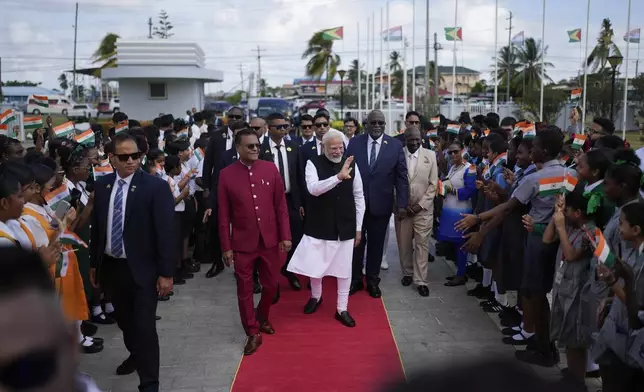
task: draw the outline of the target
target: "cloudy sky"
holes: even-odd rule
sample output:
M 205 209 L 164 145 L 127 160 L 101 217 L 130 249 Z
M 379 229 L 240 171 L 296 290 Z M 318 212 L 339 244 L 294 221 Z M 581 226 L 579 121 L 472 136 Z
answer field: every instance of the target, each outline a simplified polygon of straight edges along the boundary
M 240 65 L 245 76 L 258 70 L 255 49 L 259 45 L 262 50 L 262 74 L 270 86 L 280 86 L 304 75 L 304 61 L 300 58 L 308 39 L 315 31 L 344 25 L 345 39 L 334 44 L 345 65 L 356 59 L 359 42 L 363 58 L 367 45 L 367 20 L 375 15 L 375 30 L 380 32 L 380 12 L 386 5 L 386 0 L 187 0 L 177 1 L 155 0 L 79 0 L 77 67 L 92 66 L 91 57 L 103 36 L 110 31 L 126 39 L 147 38 L 149 16 L 155 20 L 160 10 L 166 9 L 174 26 L 174 40 L 197 41 L 206 53 L 207 67 L 224 71 L 224 83 L 207 86 L 207 92 L 220 90 L 233 91 L 241 85 Z M 0 51 L 3 80 L 29 80 L 42 82 L 45 88 L 58 88 L 57 78 L 61 71 L 72 69 L 74 30 L 74 0 L 3 0 L 3 22 L 0 26 Z M 590 36 L 590 47 L 594 46 L 602 18 L 607 17 L 611 19 L 620 46 L 625 54 L 625 44 L 622 39 L 627 27 L 627 0 L 591 0 L 590 35 L 585 32 L 586 0 L 547 0 L 545 42 L 549 46 L 547 60 L 556 66 L 547 72 L 554 81 L 576 75 L 581 61 L 583 45 L 567 43 L 567 29 L 583 28 L 583 40 Z M 489 82 L 494 48 L 495 0 L 458 0 L 458 25 L 463 27 L 464 42 L 457 44 L 457 64 L 480 71 Z M 410 46 L 406 53 L 411 67 L 413 45 L 417 65 L 423 64 L 425 55 L 425 0 L 417 0 L 414 14 L 412 0 L 390 0 L 390 26 L 402 25 Z M 541 38 L 542 3 L 538 0 L 499 0 L 499 46 L 507 44 L 509 11 L 513 12 L 512 35 L 524 30 L 526 37 Z M 453 61 L 452 43 L 445 42 L 443 28 L 454 25 L 455 0 L 430 0 L 430 32 L 438 32 L 438 41 L 444 48 L 439 54 L 439 65 L 451 65 Z M 644 15 L 644 1 L 634 0 L 631 15 Z M 634 73 L 637 46 L 632 44 L 630 54 L 630 76 Z M 631 28 L 644 27 L 636 25 L 642 18 L 631 17 Z M 411 44 L 414 20 L 416 25 L 415 45 Z M 391 51 L 401 44 L 392 42 Z M 376 38 L 375 45 L 378 50 L 381 43 Z M 358 42 L 358 23 L 360 27 L 360 38 Z

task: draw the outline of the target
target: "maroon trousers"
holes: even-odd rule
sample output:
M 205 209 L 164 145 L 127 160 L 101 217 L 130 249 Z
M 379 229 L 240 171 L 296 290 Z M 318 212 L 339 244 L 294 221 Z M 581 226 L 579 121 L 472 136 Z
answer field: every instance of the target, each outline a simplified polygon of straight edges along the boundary
M 278 245 L 271 248 L 266 248 L 260 239 L 260 244 L 254 252 L 234 252 L 234 266 L 237 285 L 237 293 L 239 310 L 242 324 L 247 335 L 252 336 L 259 333 L 260 322 L 268 320 L 270 308 L 275 294 L 277 290 L 278 278 L 278 272 L 283 262 Z M 254 309 L 253 291 L 254 285 L 253 276 L 253 272 L 256 267 L 259 274 L 259 278 L 263 288 L 260 301 L 256 313 Z

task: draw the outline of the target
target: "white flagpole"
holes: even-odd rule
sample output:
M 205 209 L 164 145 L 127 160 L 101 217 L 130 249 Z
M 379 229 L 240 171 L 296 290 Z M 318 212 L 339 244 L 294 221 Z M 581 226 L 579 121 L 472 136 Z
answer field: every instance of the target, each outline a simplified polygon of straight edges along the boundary
M 375 55 L 376 51 L 375 50 L 375 12 L 372 12 L 372 19 L 371 23 L 372 31 L 371 37 L 372 41 L 371 43 L 372 47 L 372 54 L 371 52 L 372 59 L 371 64 L 372 62 L 372 84 L 371 82 L 372 91 L 371 104 L 372 102 L 371 110 L 374 110 L 376 107 L 375 100 L 376 102 L 376 98 L 375 90 L 376 92 L 375 83 L 375 72 L 376 68 Z
M 369 83 L 370 57 L 370 25 L 371 21 L 368 17 L 367 24 L 367 44 L 365 68 L 366 73 L 365 94 L 365 115 L 369 108 L 369 99 L 370 87 Z M 359 114 L 358 120 L 362 123 L 363 116 Z
M 587 71 L 588 67 L 587 62 L 588 57 L 589 29 L 590 5 L 591 0 L 588 0 L 587 7 L 587 11 L 586 30 L 582 33 L 585 34 L 585 52 L 583 61 L 584 72 L 584 76 L 582 96 L 582 114 L 581 133 L 584 134 L 585 132 L 586 107 L 587 91 Z
M 384 72 L 383 57 L 383 42 L 384 20 L 384 12 L 381 7 L 381 18 L 379 39 L 380 41 L 380 72 L 379 76 L 380 80 L 379 101 L 380 109 L 383 110 L 383 93 L 384 89 L 383 76 Z
M 495 73 L 494 84 L 495 82 L 494 91 L 494 112 L 498 114 L 498 61 L 497 57 L 498 53 L 498 0 L 495 0 L 495 40 L 494 47 L 495 69 Z
M 358 42 L 357 49 L 357 57 L 358 65 L 357 74 L 358 90 L 357 88 L 358 94 L 358 110 L 356 118 L 360 119 L 360 113 L 362 106 L 362 87 L 361 89 L 362 82 L 361 78 L 362 74 L 360 58 L 360 25 L 358 21 L 357 26 L 357 38 Z
M 408 108 L 407 100 L 408 98 L 408 92 L 407 79 L 408 81 L 407 72 L 407 64 L 406 57 L 407 53 L 406 46 L 406 41 L 403 35 L 402 45 L 403 53 L 403 87 L 403 91 L 404 109 L 406 115 Z
M 545 20 L 546 4 L 546 0 L 542 0 L 543 15 L 542 16 L 542 38 L 541 47 L 542 51 L 541 68 L 541 80 L 540 103 L 540 113 L 539 117 L 542 122 L 543 120 L 544 91 L 545 75 L 545 68 L 544 64 L 545 52 Z
M 388 104 L 388 117 L 387 122 L 389 126 L 390 134 L 393 130 L 392 113 L 392 106 L 391 81 L 391 62 L 390 58 L 391 54 L 390 48 L 389 29 L 391 28 L 390 23 L 389 2 L 388 0 L 386 5 L 387 9 L 386 19 L 387 39 L 387 54 L 386 56 L 388 61 L 387 82 Z
M 622 135 L 622 139 L 626 141 L 626 127 L 627 115 L 628 93 L 628 67 L 629 63 L 630 31 L 631 4 L 631 0 L 629 0 L 628 3 L 627 26 L 626 46 L 625 69 L 624 96 L 623 100 L 623 104 Z
M 413 0 L 412 5 L 412 14 L 413 16 L 412 31 L 412 87 L 411 94 L 412 92 L 412 107 L 411 105 L 412 110 L 416 110 L 416 81 L 415 58 L 415 46 L 416 24 L 415 22 L 416 18 L 416 0 Z
M 451 93 L 452 100 L 450 108 L 450 120 L 454 120 L 455 102 L 456 76 L 456 39 L 454 39 L 453 46 L 453 61 L 452 84 L 452 95 Z M 455 0 L 454 28 L 458 28 L 457 27 L 458 0 Z

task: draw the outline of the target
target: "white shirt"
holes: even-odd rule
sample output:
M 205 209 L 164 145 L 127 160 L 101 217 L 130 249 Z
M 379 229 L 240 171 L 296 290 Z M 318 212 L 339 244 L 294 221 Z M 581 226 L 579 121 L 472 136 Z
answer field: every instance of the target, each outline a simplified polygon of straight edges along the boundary
M 284 168 L 284 173 L 285 191 L 287 194 L 290 193 L 291 187 L 289 175 L 288 157 L 284 140 L 282 140 L 280 149 L 277 148 L 277 144 L 271 139 L 269 137 L 269 144 L 273 157 L 274 162 L 279 172 L 279 158 L 277 154 L 281 154 L 282 156 Z
M 266 134 L 264 134 L 260 136 L 259 139 L 259 143 L 262 144 L 263 144 L 263 142 L 266 136 Z
M 127 199 L 131 182 L 134 175 L 134 173 L 125 178 L 120 178 L 117 172 L 115 177 L 115 181 L 113 185 L 109 203 L 108 214 L 107 231 L 105 251 L 105 254 L 113 257 L 111 246 L 112 225 L 112 221 L 114 210 L 114 201 L 118 187 L 119 187 L 118 183 L 121 179 L 125 181 L 122 191 L 123 192 L 122 203 L 122 212 L 123 216 L 122 221 L 122 225 L 124 226 L 125 220 L 125 215 Z M 124 245 L 125 239 L 123 236 L 123 249 L 121 258 L 127 258 Z M 124 228 L 123 226 L 122 231 L 124 234 Z
M 200 138 L 202 131 L 201 127 L 200 127 L 195 124 L 194 123 L 191 127 L 192 137 L 191 135 L 190 142 L 190 146 L 193 147 L 195 142 Z
M 187 166 L 188 170 L 194 169 L 198 172 L 199 168 L 199 164 L 200 162 L 197 157 L 193 154 L 190 159 L 186 162 L 181 165 L 183 166 Z M 193 194 L 197 191 L 202 191 L 203 189 L 197 185 L 195 180 L 198 176 L 198 174 L 197 174 L 193 176 L 193 178 L 189 181 L 190 191 L 190 195 L 195 195 Z
M 0 222 L 0 231 L 9 236 L 16 241 L 19 241 L 17 234 L 15 233 L 13 229 L 3 222 Z M 0 247 L 12 247 L 16 246 L 15 242 L 14 242 L 9 239 L 4 237 L 0 237 Z M 25 246 L 23 245 L 21 243 L 21 246 Z
M 314 196 L 319 196 L 331 190 L 342 182 L 336 175 L 320 181 L 316 168 L 313 162 L 310 159 L 307 163 L 305 170 L 305 176 L 308 192 Z M 356 226 L 358 229 L 362 227 L 365 210 L 365 203 L 363 190 L 363 186 L 360 173 L 357 165 L 354 165 L 354 171 L 352 172 L 353 182 L 353 192 L 356 209 Z
M 45 229 L 40 223 L 37 219 L 29 215 L 23 214 L 20 219 L 31 232 L 33 236 L 36 243 L 36 247 L 39 248 L 43 246 L 47 246 L 49 243 L 49 239 L 47 233 Z M 24 209 L 30 209 L 34 211 L 43 217 L 46 221 L 51 223 L 51 217 L 48 212 L 47 207 L 41 206 L 31 203 L 26 203 Z
M 315 141 L 316 141 L 316 145 L 317 155 L 321 155 L 323 151 L 323 145 L 322 141 L 316 138 Z
M 311 138 L 307 139 L 303 136 L 302 137 L 302 143 L 303 145 L 309 142 L 314 140 L 315 138 L 315 136 L 311 136 Z
M 638 158 L 640 158 L 641 163 L 640 164 L 640 169 L 644 171 L 644 147 L 637 149 L 635 152 Z
M 416 170 L 419 157 L 419 155 L 420 147 L 417 151 L 412 154 L 407 151 L 407 160 L 408 174 L 410 178 L 412 177 Z
M 371 151 L 374 140 L 371 136 L 368 137 L 367 150 L 367 157 L 369 165 L 373 163 L 370 161 L 371 157 Z M 376 160 L 377 160 L 384 136 L 384 134 L 374 141 L 377 143 L 375 151 L 376 155 Z
M 178 185 L 178 179 L 180 180 L 182 176 L 181 175 L 179 176 L 173 177 L 169 177 L 168 176 L 167 181 L 169 185 L 174 199 L 176 200 L 179 195 L 180 197 L 181 191 Z M 175 204 L 175 212 L 181 212 L 185 211 L 185 201 L 183 200 L 182 199 L 179 203 Z
M 604 182 L 603 178 L 602 180 L 597 181 L 594 183 L 589 185 L 585 185 L 584 187 L 584 191 L 587 192 L 591 191 Z
M 234 139 L 232 130 L 229 127 L 226 139 L 226 150 L 229 150 L 234 147 L 233 146 Z

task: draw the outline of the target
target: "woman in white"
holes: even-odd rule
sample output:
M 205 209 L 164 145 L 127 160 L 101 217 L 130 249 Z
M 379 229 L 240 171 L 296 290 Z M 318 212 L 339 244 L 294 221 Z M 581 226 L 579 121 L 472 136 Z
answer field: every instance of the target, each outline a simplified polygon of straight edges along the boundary
M 324 154 L 312 158 L 306 164 L 306 180 L 307 188 L 311 196 L 305 226 L 304 235 L 289 264 L 288 271 L 310 277 L 311 281 L 311 297 L 304 309 L 304 313 L 309 314 L 315 312 L 322 301 L 322 277 L 333 276 L 337 278 L 338 293 L 336 319 L 348 327 L 355 327 L 355 322 L 348 312 L 348 298 L 351 280 L 353 248 L 359 243 L 365 207 L 361 177 L 357 167 L 353 162 L 353 157 L 343 158 L 344 152 L 343 135 L 340 131 L 329 130 L 322 139 Z

